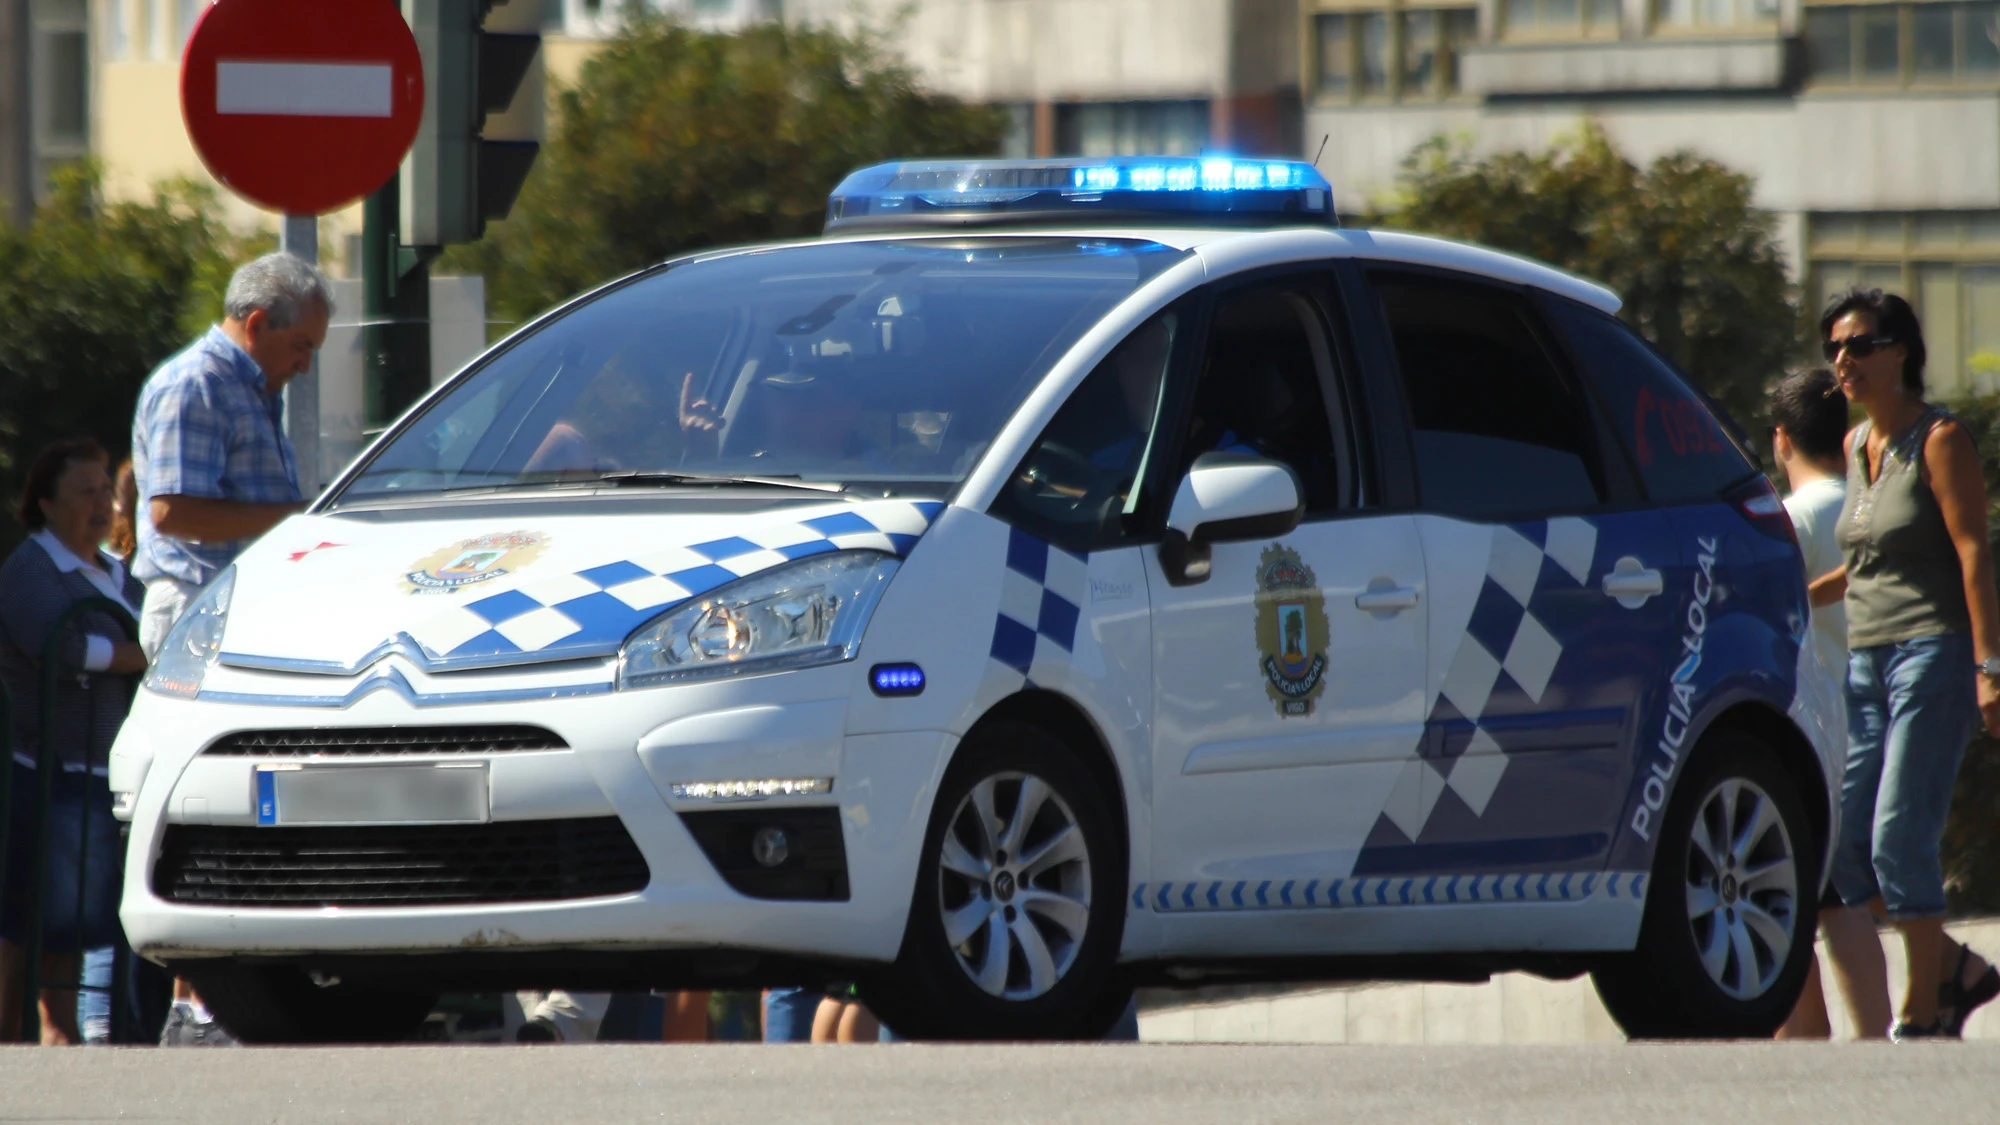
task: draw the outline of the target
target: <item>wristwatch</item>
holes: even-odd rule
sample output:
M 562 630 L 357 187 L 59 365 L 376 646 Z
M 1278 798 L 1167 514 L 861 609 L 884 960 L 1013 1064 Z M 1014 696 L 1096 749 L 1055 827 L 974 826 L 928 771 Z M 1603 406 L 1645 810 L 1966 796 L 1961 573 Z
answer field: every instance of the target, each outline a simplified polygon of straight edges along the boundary
M 1988 657 L 1977 662 L 1975 666 L 1978 672 L 1987 676 L 2000 677 L 2000 657 Z

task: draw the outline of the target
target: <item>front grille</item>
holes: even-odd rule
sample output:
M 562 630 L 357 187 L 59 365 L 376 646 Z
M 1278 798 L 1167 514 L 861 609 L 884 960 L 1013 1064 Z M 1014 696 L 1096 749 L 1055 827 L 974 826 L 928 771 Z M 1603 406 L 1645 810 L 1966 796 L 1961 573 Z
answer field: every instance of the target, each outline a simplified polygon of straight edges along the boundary
M 397 906 L 561 900 L 632 893 L 644 889 L 651 875 L 644 859 L 618 817 L 514 821 L 469 825 L 294 827 L 169 825 L 153 875 L 154 893 L 167 900 L 186 904 L 256 906 Z
M 352 728 L 321 728 L 238 732 L 224 736 L 204 750 L 205 754 L 267 757 L 493 753 L 519 751 L 568 749 L 568 745 L 561 737 L 546 729 L 527 725 L 484 725 L 472 726 Z

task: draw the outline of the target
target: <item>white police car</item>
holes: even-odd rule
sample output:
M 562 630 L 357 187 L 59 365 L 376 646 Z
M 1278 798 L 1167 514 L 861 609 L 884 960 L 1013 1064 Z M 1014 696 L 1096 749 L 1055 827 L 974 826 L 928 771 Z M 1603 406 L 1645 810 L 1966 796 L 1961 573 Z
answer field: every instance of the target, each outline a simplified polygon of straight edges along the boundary
M 824 239 L 698 254 L 605 286 L 521 330 L 411 411 L 310 508 L 258 541 L 179 623 L 113 753 L 112 786 L 133 828 L 122 915 L 134 947 L 193 979 L 225 1025 L 251 1041 L 393 1038 L 421 1019 L 440 989 L 753 985 L 853 979 L 896 1031 L 914 1037 L 1063 1037 L 1101 1034 L 1140 982 L 1592 972 L 1612 1012 L 1633 1034 L 1767 1035 L 1789 1010 L 1807 967 L 1844 730 L 1832 683 L 1811 657 L 1799 553 L 1772 491 L 1694 392 L 1616 319 L 1612 293 L 1539 265 L 1462 244 L 1337 228 L 1324 179 L 1303 163 L 1207 159 L 900 164 L 857 171 L 833 195 Z

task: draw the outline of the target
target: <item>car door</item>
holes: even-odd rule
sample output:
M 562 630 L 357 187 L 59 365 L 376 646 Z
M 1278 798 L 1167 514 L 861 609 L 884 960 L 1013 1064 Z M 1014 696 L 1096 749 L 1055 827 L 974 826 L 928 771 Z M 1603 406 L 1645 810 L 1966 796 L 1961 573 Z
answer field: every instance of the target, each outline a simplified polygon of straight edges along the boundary
M 1672 605 L 1661 593 L 1674 579 L 1683 555 L 1660 514 L 1648 508 L 1601 414 L 1525 294 L 1500 285 L 1437 272 L 1380 268 L 1368 273 L 1394 349 L 1410 420 L 1430 607 L 1425 732 L 1355 865 L 1356 876 L 1469 876 L 1448 885 L 1452 898 L 1566 900 L 1602 894 L 1610 875 L 1602 876 L 1629 778 L 1630 750 L 1669 670 Z
M 1312 948 L 1299 908 L 1323 906 L 1351 866 L 1423 732 L 1428 606 L 1422 550 L 1413 515 L 1379 510 L 1357 468 L 1353 397 L 1343 390 L 1344 347 L 1330 273 L 1309 272 L 1265 278 L 1216 291 L 1197 363 L 1191 364 L 1178 415 L 1179 447 L 1169 486 L 1203 453 L 1243 453 L 1289 464 L 1302 483 L 1304 520 L 1286 535 L 1212 544 L 1207 578 L 1191 583 L 1168 574 L 1157 552 L 1145 555 L 1154 629 L 1153 882 L 1138 888 L 1135 906 L 1179 919 L 1166 940 L 1182 950 L 1242 948 L 1228 931 L 1200 921 L 1221 912 L 1272 910 L 1262 949 Z

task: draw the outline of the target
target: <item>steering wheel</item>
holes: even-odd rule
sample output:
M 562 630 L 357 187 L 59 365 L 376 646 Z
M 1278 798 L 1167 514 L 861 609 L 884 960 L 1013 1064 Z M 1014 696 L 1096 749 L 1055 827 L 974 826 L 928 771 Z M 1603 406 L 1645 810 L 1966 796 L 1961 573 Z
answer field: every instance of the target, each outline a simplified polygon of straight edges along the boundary
M 1029 467 L 1014 479 L 1025 494 L 1023 498 L 1067 523 L 1081 522 L 1075 517 L 1086 512 L 1100 524 L 1114 507 L 1122 507 L 1122 474 L 1102 467 L 1080 452 L 1054 442 L 1045 442 L 1036 449 Z

